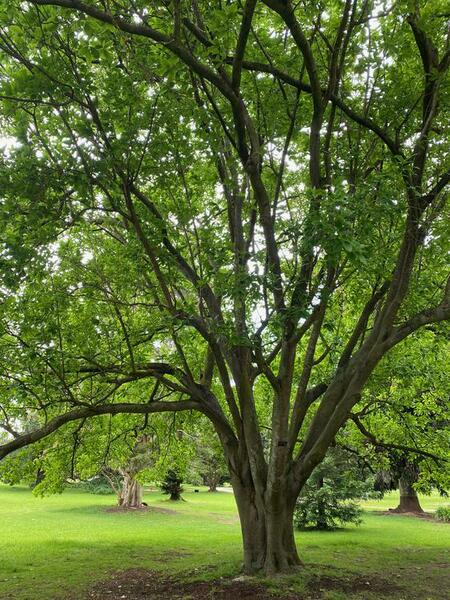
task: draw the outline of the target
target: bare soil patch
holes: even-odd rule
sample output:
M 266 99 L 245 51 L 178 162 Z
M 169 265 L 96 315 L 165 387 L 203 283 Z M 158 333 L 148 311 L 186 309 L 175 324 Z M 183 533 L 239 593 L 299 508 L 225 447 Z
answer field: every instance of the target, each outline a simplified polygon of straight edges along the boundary
M 443 523 L 443 521 L 440 521 L 435 518 L 433 513 L 429 513 L 425 512 L 421 513 L 411 512 L 400 512 L 395 509 L 390 509 L 386 511 L 377 511 L 379 515 L 386 516 L 404 516 L 417 518 L 426 520 L 431 521 L 435 523 Z
M 319 575 L 311 578 L 304 593 L 300 595 L 286 590 L 284 594 L 272 594 L 266 587 L 249 578 L 221 579 L 213 581 L 204 581 L 190 582 L 183 579 L 183 575 L 175 577 L 144 569 L 130 569 L 113 573 L 110 579 L 95 584 L 88 592 L 85 600 L 195 600 L 199 599 L 220 600 L 319 600 L 329 591 L 349 593 L 371 592 L 371 597 L 384 598 L 396 597 L 396 592 L 403 592 L 402 588 L 377 575 L 338 577 Z
M 109 580 L 95 584 L 88 593 L 85 599 L 94 600 L 193 600 L 199 599 L 216 600 L 272 600 L 276 598 L 268 592 L 265 587 L 247 581 L 225 580 L 202 582 L 186 582 L 179 578 L 171 577 L 143 569 L 131 569 L 126 571 L 116 572 Z M 292 595 L 289 600 L 297 600 Z
M 105 509 L 105 512 L 112 513 L 149 513 L 172 514 L 178 514 L 178 511 L 171 509 L 149 506 L 142 506 L 138 508 L 132 508 L 115 506 L 113 507 L 109 507 Z
M 405 590 L 391 581 L 384 578 L 377 574 L 370 575 L 350 576 L 342 576 L 338 577 L 333 576 L 321 575 L 312 578 L 308 584 L 308 593 L 305 599 L 321 599 L 326 591 L 333 591 L 352 594 L 370 593 L 378 597 L 383 598 L 397 597 L 396 594 Z

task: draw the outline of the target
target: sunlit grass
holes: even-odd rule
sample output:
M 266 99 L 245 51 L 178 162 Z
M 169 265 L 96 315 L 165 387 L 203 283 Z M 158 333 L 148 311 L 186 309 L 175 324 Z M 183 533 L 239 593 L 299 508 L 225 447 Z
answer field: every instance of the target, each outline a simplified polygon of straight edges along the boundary
M 392 491 L 385 494 L 383 498 L 379 500 L 372 499 L 361 503 L 366 510 L 387 510 L 390 508 L 395 508 L 399 502 L 399 495 L 397 491 Z M 428 496 L 420 495 L 420 503 L 425 512 L 434 512 L 439 506 L 446 505 L 450 505 L 450 497 L 444 497 L 438 493 L 435 492 Z

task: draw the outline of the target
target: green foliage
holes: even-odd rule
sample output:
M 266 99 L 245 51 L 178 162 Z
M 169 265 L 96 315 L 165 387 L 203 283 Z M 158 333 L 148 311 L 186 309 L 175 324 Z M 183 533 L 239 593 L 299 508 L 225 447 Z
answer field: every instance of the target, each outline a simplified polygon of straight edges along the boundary
M 345 443 L 350 444 L 366 459 L 379 474 L 379 489 L 396 487 L 400 476 L 405 476 L 413 482 L 416 489 L 426 494 L 435 489 L 443 491 L 450 488 L 450 473 L 446 465 L 450 455 L 450 437 L 448 433 L 448 400 L 450 396 L 450 380 L 447 374 L 450 357 L 449 339 L 444 325 L 426 331 L 409 339 L 408 344 L 394 349 L 377 368 L 370 380 L 359 405 L 360 422 L 374 436 L 370 442 L 354 424 L 347 428 L 340 439 Z M 429 454 L 420 454 L 420 449 Z
M 334 447 L 328 453 L 323 462 L 316 468 L 303 489 L 297 501 L 294 520 L 298 528 L 312 527 L 323 530 L 336 528 L 339 524 L 352 523 L 359 525 L 362 521 L 362 507 L 352 500 L 373 497 L 373 479 L 361 480 L 362 474 L 351 455 Z
M 12 485 L 20 483 L 25 483 L 31 486 L 35 483 L 39 469 L 40 460 L 36 453 L 37 448 L 31 448 L 22 449 L 0 462 L 0 481 L 7 484 Z
M 91 478 L 82 484 L 82 487 L 88 492 L 92 494 L 99 495 L 106 495 L 110 494 L 115 491 L 111 484 L 111 478 L 114 478 L 115 487 L 119 487 L 122 481 L 122 477 L 117 473 L 110 473 L 110 477 L 108 479 L 105 475 L 99 474 Z
M 437 520 L 450 523 L 450 505 L 446 506 L 440 506 L 436 509 L 435 516 Z
M 211 491 L 215 491 L 217 486 L 225 479 L 229 478 L 222 450 L 217 443 L 215 444 L 205 445 L 199 450 L 196 467 L 201 477 L 203 484 L 208 486 Z
M 175 501 L 181 500 L 181 494 L 183 490 L 182 484 L 183 480 L 176 471 L 170 469 L 167 473 L 164 480 L 161 484 L 160 487 L 163 493 L 170 496 L 170 500 Z

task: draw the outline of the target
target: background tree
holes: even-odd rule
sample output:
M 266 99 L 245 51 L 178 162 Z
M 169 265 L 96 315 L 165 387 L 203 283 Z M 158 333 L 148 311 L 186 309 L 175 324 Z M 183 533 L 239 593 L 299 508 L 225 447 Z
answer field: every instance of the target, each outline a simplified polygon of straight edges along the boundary
M 202 484 L 208 486 L 208 491 L 215 492 L 223 479 L 228 477 L 226 464 L 220 443 L 208 421 L 203 419 L 198 419 L 190 425 L 190 433 L 182 430 L 177 431 L 178 440 L 188 438 L 192 442 L 194 453 L 193 460 L 190 464 L 187 474 L 191 483 Z
M 394 509 L 388 509 L 392 512 L 405 513 L 423 513 L 419 498 L 415 486 L 419 481 L 419 468 L 413 460 L 407 456 L 400 456 L 390 453 L 389 459 L 390 471 L 381 470 L 378 474 L 375 486 L 376 489 L 382 492 L 390 490 L 398 489 L 400 498 L 398 506 Z
M 280 572 L 299 565 L 292 524 L 296 498 L 358 403 L 374 370 L 390 350 L 425 327 L 450 318 L 449 240 L 446 201 L 450 178 L 448 147 L 448 70 L 450 59 L 447 21 L 439 0 L 420 5 L 404 1 L 379 5 L 351 0 L 299 4 L 278 0 L 249 1 L 216 6 L 214 2 L 151 4 L 141 1 L 13 0 L 0 8 L 2 131 L 8 142 L 1 162 L 1 217 L 5 223 L 2 260 L 2 406 L 6 428 L 33 409 L 42 413 L 42 425 L 31 432 L 19 432 L 0 447 L 0 458 L 61 429 L 71 436 L 83 421 L 104 415 L 197 411 L 209 417 L 220 440 L 232 480 L 241 521 L 246 572 Z
M 158 450 L 155 443 L 155 439 L 149 435 L 143 435 L 137 438 L 131 456 L 125 465 L 121 467 L 120 472 L 123 478 L 122 485 L 118 500 L 119 506 L 123 508 L 140 508 L 142 505 L 142 486 L 137 477 L 145 470 L 151 468 L 157 459 L 157 454 Z
M 202 448 L 199 455 L 198 470 L 202 477 L 204 485 L 208 486 L 208 492 L 216 492 L 218 486 L 222 483 L 223 478 L 227 476 L 226 466 L 221 448 L 218 448 L 216 444 L 211 444 Z
M 166 494 L 170 496 L 170 500 L 174 501 L 178 501 L 182 499 L 181 495 L 183 491 L 182 484 L 183 480 L 179 474 L 173 469 L 169 469 L 167 472 L 163 482 L 161 484 L 161 489 L 165 495 Z
M 364 464 L 359 463 L 355 456 L 337 446 L 330 449 L 321 464 L 316 467 L 301 493 L 298 499 L 294 518 L 296 525 L 300 528 L 311 527 L 322 530 L 333 529 L 340 524 L 351 523 L 358 524 L 362 522 L 363 510 L 355 500 L 366 499 L 375 495 L 373 488 L 374 480 Z
M 450 487 L 448 463 L 450 459 L 448 408 L 448 398 L 450 394 L 450 382 L 446 374 L 446 365 L 450 359 L 450 348 L 447 337 L 441 329 L 430 328 L 424 335 L 411 341 L 408 347 L 394 351 L 376 371 L 358 408 L 352 416 L 352 421 L 356 435 L 351 435 L 352 440 L 369 461 L 378 474 L 378 487 L 381 491 L 399 489 L 400 497 L 399 504 L 395 510 L 399 512 L 422 512 L 417 492 L 429 493 L 433 489 L 443 492 Z M 361 448 L 361 441 L 367 449 Z

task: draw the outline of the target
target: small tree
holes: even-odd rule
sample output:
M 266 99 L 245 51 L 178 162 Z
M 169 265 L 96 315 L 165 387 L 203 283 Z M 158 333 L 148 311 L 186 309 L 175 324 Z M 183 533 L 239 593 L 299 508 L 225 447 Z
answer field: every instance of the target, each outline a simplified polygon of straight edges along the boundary
M 156 447 L 153 437 L 148 435 L 142 435 L 136 442 L 133 452 L 126 465 L 121 468 L 120 472 L 123 478 L 121 490 L 118 495 L 118 503 L 121 508 L 140 508 L 142 505 L 142 486 L 137 478 L 140 473 L 154 465 L 156 453 L 155 452 Z
M 361 524 L 362 510 L 360 506 L 352 500 L 368 496 L 372 492 L 372 481 L 359 479 L 358 467 L 348 454 L 334 447 L 327 455 L 324 461 L 316 468 L 302 492 L 298 500 L 295 515 L 295 522 L 298 528 L 311 527 L 322 530 L 333 529 L 339 524 L 348 523 Z
M 226 467 L 223 455 L 214 448 L 209 446 L 202 449 L 199 458 L 199 467 L 204 484 L 208 486 L 208 492 L 217 492 L 217 487 L 226 473 Z
M 181 494 L 183 491 L 182 485 L 183 480 L 176 471 L 170 469 L 167 473 L 165 479 L 161 485 L 161 489 L 164 494 L 170 495 L 170 500 L 175 501 L 181 500 Z

